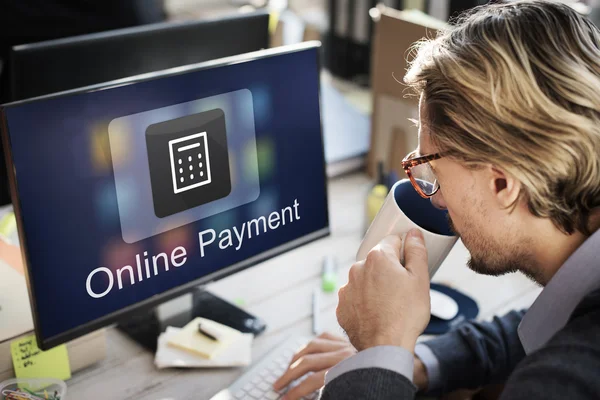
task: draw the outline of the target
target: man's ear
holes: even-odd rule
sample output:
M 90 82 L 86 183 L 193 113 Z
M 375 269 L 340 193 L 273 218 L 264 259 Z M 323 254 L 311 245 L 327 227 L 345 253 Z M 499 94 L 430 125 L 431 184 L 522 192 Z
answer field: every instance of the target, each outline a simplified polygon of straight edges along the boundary
M 489 170 L 490 181 L 489 183 L 491 192 L 493 196 L 497 201 L 501 208 L 509 207 L 515 203 L 519 196 L 521 189 L 521 182 L 509 173 L 495 166 L 491 165 L 488 166 Z

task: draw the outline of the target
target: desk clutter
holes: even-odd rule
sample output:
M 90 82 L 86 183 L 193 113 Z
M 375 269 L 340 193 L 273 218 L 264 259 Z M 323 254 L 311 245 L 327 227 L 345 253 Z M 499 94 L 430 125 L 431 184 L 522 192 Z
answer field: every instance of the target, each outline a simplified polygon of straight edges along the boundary
M 17 379 L 8 380 L 0 383 L 0 400 L 64 400 L 66 397 L 67 387 L 64 381 L 58 379 L 46 378 Z
M 221 367 L 248 366 L 252 361 L 251 352 L 254 334 L 250 333 L 244 333 L 214 321 L 199 317 L 194 319 L 182 328 L 169 327 L 158 337 L 158 346 L 155 355 L 155 366 L 160 369 L 172 367 L 184 368 Z

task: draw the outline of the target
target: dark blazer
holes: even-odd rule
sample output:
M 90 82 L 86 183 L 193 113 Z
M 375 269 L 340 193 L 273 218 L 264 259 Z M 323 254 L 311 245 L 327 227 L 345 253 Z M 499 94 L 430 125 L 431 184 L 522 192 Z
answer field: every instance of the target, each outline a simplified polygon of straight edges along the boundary
M 600 399 L 600 290 L 596 290 L 584 298 L 571 315 L 567 324 L 545 346 L 526 356 L 517 337 L 517 327 L 524 313 L 513 312 L 487 323 L 468 323 L 439 338 L 432 349 L 440 362 L 441 372 L 447 382 L 442 392 L 448 392 L 461 388 L 477 388 L 488 384 L 502 382 L 506 383 L 501 399 L 508 400 L 533 400 L 538 399 L 551 400 Z M 414 398 L 417 392 L 415 385 L 407 378 L 389 370 L 374 368 L 367 368 L 348 372 L 332 380 L 323 390 L 320 398 L 324 400 L 355 399 L 401 400 Z M 446 349 L 446 353 L 435 351 L 438 344 Z

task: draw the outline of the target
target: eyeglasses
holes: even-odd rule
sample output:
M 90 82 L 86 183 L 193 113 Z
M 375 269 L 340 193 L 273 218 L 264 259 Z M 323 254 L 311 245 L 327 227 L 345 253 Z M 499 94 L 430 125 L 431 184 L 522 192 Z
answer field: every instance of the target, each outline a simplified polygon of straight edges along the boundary
M 429 162 L 444 157 L 439 153 L 432 154 L 416 157 L 417 153 L 416 150 L 407 155 L 402 162 L 402 166 L 416 191 L 424 198 L 430 198 L 439 190 L 440 186 L 436 176 Z

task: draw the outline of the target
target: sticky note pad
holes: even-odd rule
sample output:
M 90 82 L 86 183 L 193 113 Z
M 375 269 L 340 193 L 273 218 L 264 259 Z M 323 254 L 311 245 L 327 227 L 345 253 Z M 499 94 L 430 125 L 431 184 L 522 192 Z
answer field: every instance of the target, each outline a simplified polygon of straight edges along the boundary
M 219 353 L 226 349 L 242 337 L 242 333 L 239 331 L 227 326 L 205 318 L 197 317 L 182 328 L 179 332 L 168 339 L 169 345 L 195 354 L 205 358 L 212 359 L 216 357 Z M 218 333 L 219 340 L 213 340 L 200 333 L 198 329 L 199 324 L 207 328 L 212 332 Z
M 31 335 L 11 342 L 11 352 L 16 378 L 54 378 L 64 380 L 70 379 L 71 375 L 69 360 L 66 345 L 61 345 L 46 351 L 43 351 L 38 348 L 35 336 Z
M 240 339 L 232 343 L 225 349 L 212 359 L 208 359 L 187 351 L 168 345 L 168 340 L 180 332 L 181 328 L 168 326 L 165 332 L 160 335 L 158 339 L 158 347 L 155 356 L 155 364 L 159 369 L 172 367 L 183 368 L 211 368 L 241 366 L 247 366 L 251 364 L 252 360 L 252 346 L 254 335 L 251 333 L 242 333 Z

